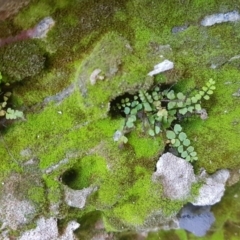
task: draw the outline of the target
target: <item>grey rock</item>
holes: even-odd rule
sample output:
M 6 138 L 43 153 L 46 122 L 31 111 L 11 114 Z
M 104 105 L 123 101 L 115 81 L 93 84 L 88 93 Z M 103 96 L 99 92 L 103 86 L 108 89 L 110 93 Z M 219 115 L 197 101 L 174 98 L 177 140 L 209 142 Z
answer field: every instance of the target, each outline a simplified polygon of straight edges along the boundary
M 24 198 L 25 192 L 22 188 L 30 181 L 37 185 L 37 179 L 35 183 L 31 178 L 26 179 L 26 177 L 19 174 L 13 174 L 6 178 L 5 182 L 2 183 L 3 186 L 0 193 L 0 220 L 3 224 L 4 228 L 8 228 L 16 230 L 21 226 L 30 222 L 35 216 L 36 212 L 36 208 L 31 202 Z M 19 193 L 19 189 L 22 189 L 23 193 Z M 26 191 L 29 189 L 26 187 Z
M 192 165 L 183 159 L 177 157 L 170 153 L 166 153 L 162 155 L 157 163 L 157 171 L 153 175 L 153 180 L 159 180 L 163 186 L 165 196 L 171 199 L 177 200 L 181 200 L 185 199 L 189 196 L 191 189 L 192 184 L 196 182 L 196 180 L 193 169 Z
M 240 20 L 240 16 L 238 12 L 239 11 L 233 11 L 231 12 L 225 13 L 221 13 L 209 15 L 204 18 L 201 22 L 201 25 L 204 26 L 211 26 L 218 23 L 229 22 L 233 22 L 238 21 Z
M 74 190 L 66 186 L 64 186 L 65 201 L 69 206 L 73 207 L 80 208 L 80 209 L 84 207 L 88 196 L 92 193 L 98 189 L 95 187 L 91 187 L 85 188 L 81 190 Z
M 209 205 L 213 205 L 220 201 L 222 197 L 224 194 L 225 189 L 225 185 L 230 175 L 230 174 L 229 170 L 223 169 L 222 169 L 210 176 L 206 175 L 205 179 L 201 179 L 201 181 L 204 180 L 204 185 L 200 188 L 198 197 L 193 201 L 192 202 L 193 205 L 202 206 Z
M 184 229 L 190 232 L 199 237 L 205 236 L 206 232 L 210 229 L 215 220 L 215 218 L 212 212 L 210 212 L 210 206 L 205 206 L 201 207 L 197 206 L 193 206 L 192 204 L 187 204 L 180 212 L 178 217 L 179 223 L 180 228 Z
M 75 240 L 77 239 L 74 235 L 73 231 L 79 228 L 80 224 L 74 221 L 69 222 L 68 225 L 62 235 L 59 235 L 57 224 L 57 219 L 53 218 L 46 219 L 42 217 L 43 218 L 38 219 L 37 222 L 37 227 L 34 229 L 25 232 L 17 239 L 20 240 L 69 240 Z
M 172 62 L 168 60 L 164 60 L 164 61 L 154 66 L 154 70 L 150 71 L 148 74 L 149 76 L 153 76 L 162 72 L 164 72 L 168 70 L 171 70 L 174 66 L 173 62 Z

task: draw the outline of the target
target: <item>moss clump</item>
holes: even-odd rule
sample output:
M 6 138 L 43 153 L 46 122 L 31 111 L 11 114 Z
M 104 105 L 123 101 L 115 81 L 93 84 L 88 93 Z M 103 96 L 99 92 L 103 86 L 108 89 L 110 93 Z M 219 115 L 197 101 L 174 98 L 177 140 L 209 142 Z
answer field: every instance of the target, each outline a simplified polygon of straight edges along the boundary
M 8 81 L 10 82 L 19 81 L 27 77 L 34 76 L 38 74 L 43 70 L 45 61 L 46 59 L 43 55 L 42 50 L 38 46 L 36 42 L 32 40 L 27 40 L 29 41 L 24 41 L 15 43 L 7 46 L 1 50 L 1 60 L 0 71 L 8 76 Z
M 63 181 L 70 187 L 74 189 L 80 189 L 88 187 L 93 184 L 96 185 L 100 185 L 101 181 L 105 176 L 107 171 L 106 166 L 106 160 L 103 158 L 99 156 L 94 155 L 91 155 L 84 157 L 81 159 L 77 160 L 77 162 L 71 170 L 67 172 L 63 175 Z

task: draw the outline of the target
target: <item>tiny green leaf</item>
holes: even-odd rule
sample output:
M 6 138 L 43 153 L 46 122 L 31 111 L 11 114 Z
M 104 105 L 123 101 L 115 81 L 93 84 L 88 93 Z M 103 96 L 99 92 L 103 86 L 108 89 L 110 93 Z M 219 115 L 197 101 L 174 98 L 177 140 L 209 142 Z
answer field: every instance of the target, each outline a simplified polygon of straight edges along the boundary
M 143 104 L 144 108 L 145 111 L 150 112 L 152 111 L 152 109 L 149 103 L 148 102 L 144 102 Z
M 192 152 L 189 154 L 193 157 L 197 156 L 197 153 L 196 152 Z
M 177 150 L 178 150 L 179 153 L 181 153 L 185 150 L 183 150 L 183 147 L 184 146 L 180 145 Z
M 148 132 L 150 136 L 155 136 L 155 134 L 154 130 L 150 129 L 149 130 Z
M 174 131 L 177 135 L 182 129 L 182 128 L 179 124 L 175 124 L 174 127 Z
M 176 102 L 169 102 L 168 105 L 168 109 L 171 109 L 175 107 L 176 106 Z
M 195 108 L 198 112 L 199 111 L 202 109 L 200 104 L 195 104 Z
M 183 132 L 181 132 L 178 137 L 180 141 L 184 141 L 187 137 L 187 135 Z
M 168 139 L 175 139 L 176 137 L 176 135 L 173 131 L 169 130 L 167 132 L 166 130 L 166 135 Z
M 188 109 L 187 108 L 183 108 L 179 110 L 179 113 L 183 115 L 185 115 L 187 113 Z
M 192 152 L 194 151 L 194 147 L 190 146 L 187 148 L 187 151 L 191 153 Z
M 188 155 L 187 151 L 185 151 L 181 153 L 181 157 L 184 158 L 186 158 Z
M 203 98 L 206 100 L 209 100 L 211 98 L 207 95 L 206 94 Z
M 175 147 L 179 147 L 180 145 L 180 141 L 177 139 L 175 139 L 175 143 L 172 145 Z
M 180 100 L 182 100 L 186 97 L 182 94 L 184 93 L 179 92 L 177 95 L 177 98 Z
M 184 147 L 185 146 L 189 146 L 190 144 L 190 140 L 189 139 L 185 139 L 183 142 Z
M 127 116 L 130 112 L 130 108 L 129 107 L 126 107 L 124 108 L 124 112 Z
M 159 126 L 155 126 L 155 133 L 158 134 L 159 134 L 161 130 Z

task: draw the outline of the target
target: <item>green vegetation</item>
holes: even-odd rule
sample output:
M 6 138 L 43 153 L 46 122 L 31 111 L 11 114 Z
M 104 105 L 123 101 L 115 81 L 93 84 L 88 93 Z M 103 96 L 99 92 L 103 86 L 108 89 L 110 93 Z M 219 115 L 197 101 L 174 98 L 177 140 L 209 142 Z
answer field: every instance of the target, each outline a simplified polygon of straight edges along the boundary
M 26 171 L 26 162 L 30 159 L 38 159 L 39 178 L 44 184 L 36 187 L 31 181 L 24 188 L 24 197 L 39 205 L 39 214 L 54 215 L 53 209 L 49 212 L 49 207 L 62 203 L 63 195 L 62 177 L 66 184 L 75 189 L 81 189 L 90 185 L 97 186 L 99 190 L 89 198 L 88 204 L 82 211 L 60 204 L 60 216 L 66 216 L 66 221 L 86 216 L 97 209 L 104 217 L 105 226 L 108 230 L 119 231 L 139 228 L 153 211 L 161 211 L 165 217 L 176 213 L 185 202 L 175 202 L 163 197 L 161 186 L 151 182 L 151 176 L 154 171 L 157 160 L 164 150 L 165 140 L 169 139 L 169 144 L 178 148 L 181 154 L 191 156 L 190 161 L 194 160 L 196 152 L 198 159 L 194 166 L 196 170 L 203 167 L 210 173 L 222 168 L 235 169 L 239 168 L 239 119 L 240 113 L 239 98 L 231 95 L 239 90 L 239 60 L 228 61 L 239 52 L 239 23 L 227 23 L 205 28 L 198 24 L 206 14 L 231 11 L 236 8 L 235 3 L 222 0 L 200 1 L 159 1 L 139 0 L 114 2 L 109 0 L 97 1 L 68 1 L 34 0 L 23 11 L 7 22 L 7 29 L 2 36 L 14 35 L 18 30 L 33 28 L 43 17 L 50 15 L 57 22 L 44 41 L 31 40 L 10 45 L 0 49 L 1 67 L 4 82 L 7 78 L 14 83 L 13 103 L 23 107 L 26 120 L 17 122 L 1 131 L 0 142 L 1 163 L 0 172 L 0 181 L 4 182 L 13 171 L 22 174 Z M 234 239 L 233 233 L 237 232 L 239 199 L 233 197 L 237 192 L 228 191 L 229 197 L 213 209 L 218 220 L 215 229 L 217 233 L 207 236 L 213 239 Z M 127 115 L 127 122 L 109 114 L 109 102 L 127 92 L 131 94 L 138 92 L 136 99 L 124 100 L 124 108 L 120 105 L 123 114 Z M 174 69 L 153 78 L 146 76 L 153 66 L 166 58 L 174 62 Z M 149 239 L 168 238 L 197 239 L 183 230 L 149 234 Z M 128 143 L 120 150 L 113 141 L 113 134 L 122 127 L 127 131 L 135 127 L 135 131 L 124 133 L 122 141 Z M 72 84 L 74 90 L 62 99 L 47 103 L 43 100 L 64 90 Z M 96 81 L 96 85 L 90 85 L 89 78 L 92 72 L 99 67 L 102 71 L 103 81 Z M 206 108 L 209 117 L 205 122 L 197 118 L 191 121 L 192 113 Z M 171 28 L 186 24 L 190 26 L 184 31 L 172 35 Z M 172 89 L 160 91 L 151 87 L 162 84 L 173 85 Z M 216 91 L 210 81 L 206 89 L 197 89 L 212 77 L 216 82 Z M 185 119 L 178 126 L 174 125 L 177 112 Z M 27 148 L 33 153 L 26 157 L 20 153 Z M 192 186 L 192 195 L 198 194 L 199 186 Z M 139 119 L 136 112 L 145 111 L 144 119 Z M 215 90 L 210 101 L 203 101 L 211 95 L 211 90 Z M 56 167 L 51 173 L 45 172 L 52 167 Z M 1 23 L 0 29 L 6 29 L 6 26 Z M 64 164 L 57 165 L 62 160 L 67 160 Z M 161 134 L 167 130 L 165 139 Z M 30 59 L 35 53 L 36 59 Z
M 169 140 L 169 144 L 179 152 L 182 158 L 184 158 L 188 161 L 194 161 L 198 159 L 197 154 L 192 146 L 190 146 L 190 141 L 182 130 L 182 127 L 178 124 L 174 124 L 174 131 L 167 130 L 172 124 L 174 120 L 181 120 L 182 118 L 189 117 L 194 114 L 200 114 L 202 119 L 206 119 L 207 115 L 201 106 L 201 99 L 209 100 L 215 89 L 215 82 L 211 78 L 201 90 L 194 94 L 194 91 L 185 95 L 181 92 L 176 94 L 171 88 L 160 92 L 160 87 L 156 87 L 151 91 L 144 91 L 140 90 L 138 94 L 125 98 L 120 99 L 116 106 L 113 106 L 113 110 L 119 109 L 118 110 L 126 115 L 126 119 L 120 134 L 121 136 L 118 141 L 120 144 L 128 142 L 124 133 L 127 133 L 134 128 L 135 122 L 139 119 L 142 121 L 144 130 L 151 136 L 159 135 L 162 131 L 166 132 L 166 136 Z

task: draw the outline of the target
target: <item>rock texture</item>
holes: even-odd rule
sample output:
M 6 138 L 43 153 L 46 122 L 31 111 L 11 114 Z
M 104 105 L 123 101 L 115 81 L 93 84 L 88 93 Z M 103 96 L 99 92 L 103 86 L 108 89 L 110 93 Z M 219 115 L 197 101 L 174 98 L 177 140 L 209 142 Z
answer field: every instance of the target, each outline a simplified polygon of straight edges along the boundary
M 153 180 L 160 181 L 163 186 L 165 196 L 171 199 L 175 200 L 182 199 L 180 200 L 186 199 L 190 196 L 191 188 L 192 184 L 199 182 L 203 184 L 199 191 L 199 194 L 193 202 L 192 200 L 192 204 L 199 206 L 213 205 L 220 201 L 224 193 L 225 189 L 225 185 L 230 175 L 229 170 L 222 169 L 218 171 L 212 175 L 209 175 L 204 171 L 201 175 L 197 176 L 194 173 L 192 165 L 185 160 L 174 155 L 170 153 L 166 153 L 162 155 L 157 163 L 157 170 L 153 176 Z
M 19 240 L 69 240 L 74 240 L 78 239 L 74 236 L 73 231 L 79 228 L 80 224 L 74 221 L 69 222 L 68 225 L 63 233 L 64 234 L 59 234 L 57 224 L 57 219 L 53 218 L 45 219 L 42 216 L 37 222 L 37 226 L 36 228 L 29 231 L 27 231 L 20 236 Z
M 180 199 L 184 199 L 188 197 L 190 193 L 192 184 L 197 181 L 196 180 L 192 165 L 183 159 L 177 157 L 170 153 L 166 153 L 162 155 L 157 163 L 157 171 L 153 174 L 153 179 L 157 180 L 158 179 L 161 183 L 163 186 L 165 196 L 171 199 L 177 200 Z
M 3 187 L 1 191 L 0 200 L 0 220 L 3 224 L 2 228 L 8 228 L 16 230 L 21 226 L 30 222 L 34 217 L 36 213 L 36 210 L 33 204 L 22 196 L 24 193 L 23 189 L 26 183 L 23 178 L 20 174 L 13 174 L 8 177 L 7 181 L 2 183 Z M 23 191 L 23 193 L 18 192 Z
M 87 197 L 94 191 L 96 191 L 96 188 L 91 187 L 85 188 L 81 190 L 74 190 L 65 186 L 64 185 L 65 201 L 69 206 L 73 207 L 80 208 L 80 209 L 84 207 L 86 202 Z
M 153 76 L 162 72 L 164 72 L 168 70 L 171 70 L 174 66 L 173 62 L 172 62 L 168 60 L 164 60 L 164 61 L 154 66 L 154 70 L 153 70 L 147 74 L 150 76 Z
M 213 205 L 220 201 L 222 197 L 224 194 L 225 189 L 225 185 L 230 175 L 230 174 L 229 170 L 223 169 L 222 169 L 213 174 L 214 175 L 208 176 L 207 174 L 203 177 L 206 179 L 202 179 L 204 182 L 203 186 L 201 187 L 199 191 L 199 196 L 192 203 L 195 205 L 200 206 Z

